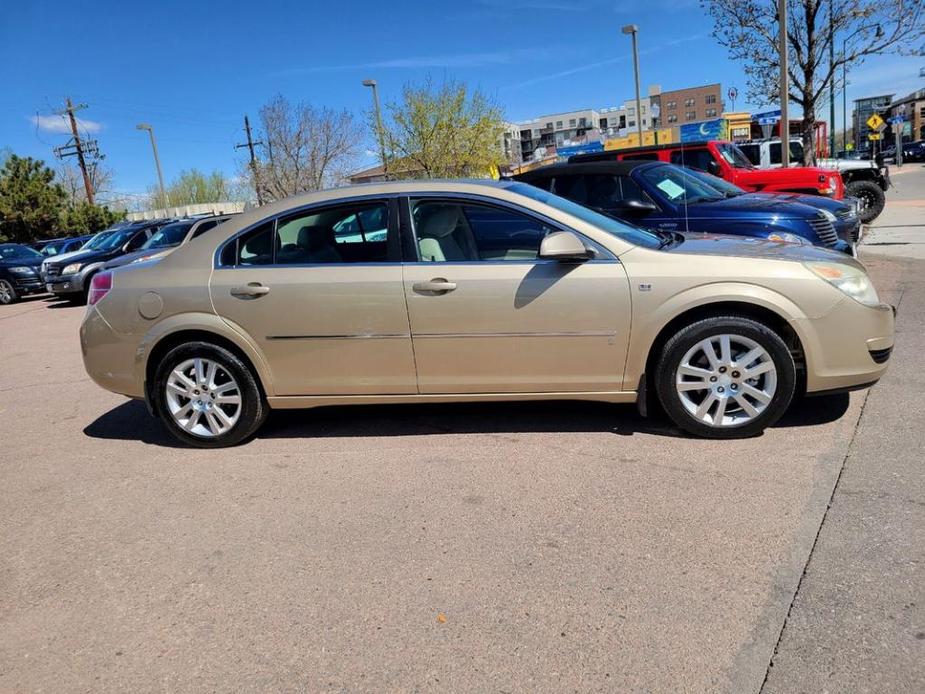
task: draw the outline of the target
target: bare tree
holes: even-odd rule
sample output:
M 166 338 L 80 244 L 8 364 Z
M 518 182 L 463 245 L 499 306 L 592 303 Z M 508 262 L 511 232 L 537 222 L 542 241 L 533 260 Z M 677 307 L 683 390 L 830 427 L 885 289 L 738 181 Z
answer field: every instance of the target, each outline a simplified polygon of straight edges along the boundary
M 470 92 L 465 84 L 451 81 L 436 85 L 429 76 L 421 86 L 405 84 L 400 101 L 388 104 L 388 120 L 383 127 L 387 151 L 391 152 L 390 172 L 408 177 L 443 178 L 486 175 L 502 158 L 503 117 L 500 108 L 479 91 Z
M 276 200 L 307 191 L 315 191 L 340 183 L 354 164 L 363 136 L 361 128 L 349 112 L 315 107 L 305 103 L 292 104 L 280 94 L 260 110 L 261 134 L 265 155 L 256 170 L 257 182 L 267 201 Z
M 76 166 L 62 161 L 57 168 L 57 181 L 61 184 L 68 196 L 68 201 L 73 205 L 87 200 L 83 177 L 80 169 Z M 112 191 L 113 172 L 98 161 L 88 167 L 92 187 L 95 195 L 104 198 Z
M 814 163 L 814 128 L 817 105 L 822 94 L 830 87 L 837 90 L 845 86 L 839 82 L 841 66 L 859 65 L 866 57 L 891 53 L 913 54 L 913 45 L 925 35 L 922 0 L 787 0 L 788 20 L 790 100 L 803 107 L 802 136 L 804 147 L 804 164 Z M 779 62 L 777 0 L 701 0 L 701 5 L 712 17 L 714 25 L 713 36 L 729 53 L 731 57 L 744 63 L 749 97 L 759 103 L 767 104 L 779 101 Z M 830 60 L 830 46 L 834 40 L 834 60 Z

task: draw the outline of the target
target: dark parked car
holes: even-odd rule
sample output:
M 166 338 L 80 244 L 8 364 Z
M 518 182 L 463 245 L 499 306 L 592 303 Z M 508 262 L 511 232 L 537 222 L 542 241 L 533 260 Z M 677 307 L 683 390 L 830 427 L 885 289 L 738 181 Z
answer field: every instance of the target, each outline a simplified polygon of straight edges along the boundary
M 175 248 L 192 240 L 227 220 L 230 215 L 186 219 L 183 219 L 167 224 L 156 231 L 141 247 L 138 251 L 120 256 L 106 263 L 105 270 L 165 255 Z
M 26 294 L 44 293 L 45 289 L 42 283 L 39 271 L 43 256 L 33 249 L 21 244 L 4 243 L 0 245 L 0 304 L 10 304 Z
M 846 198 L 840 201 L 821 196 L 807 195 L 792 193 L 750 193 L 727 181 L 695 169 L 687 169 L 692 175 L 714 188 L 727 197 L 733 198 L 743 196 L 757 196 L 789 202 L 794 202 L 825 210 L 835 216 L 834 225 L 839 238 L 850 244 L 854 244 L 859 240 L 861 224 L 858 209 L 857 201 L 852 198 Z
M 92 276 L 102 268 L 105 263 L 125 254 L 136 251 L 160 228 L 172 220 L 149 220 L 119 227 L 110 233 L 94 248 L 87 248 L 61 259 L 49 259 L 43 264 L 46 287 L 48 291 L 58 296 L 78 301 L 85 301 Z
M 838 238 L 835 226 L 836 216 L 828 211 L 796 202 L 764 196 L 728 197 L 681 167 L 663 162 L 628 160 L 619 162 L 570 163 L 543 167 L 520 175 L 516 178 L 627 222 L 660 232 L 703 232 L 757 237 L 792 243 L 808 243 L 851 253 L 851 244 Z
M 32 247 L 46 257 L 52 257 L 80 249 L 83 245 L 93 237 L 93 235 L 85 235 L 83 236 L 62 238 L 43 241 L 32 245 Z
M 925 161 L 925 141 L 917 141 L 903 144 L 903 161 L 911 163 Z

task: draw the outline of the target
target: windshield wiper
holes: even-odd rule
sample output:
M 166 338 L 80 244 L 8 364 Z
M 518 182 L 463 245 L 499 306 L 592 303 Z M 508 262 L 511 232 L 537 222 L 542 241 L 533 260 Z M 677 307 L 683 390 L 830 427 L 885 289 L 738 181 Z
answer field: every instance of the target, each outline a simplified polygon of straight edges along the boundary
M 684 240 L 684 236 L 680 232 L 660 230 L 656 230 L 652 232 L 661 240 L 657 249 L 662 249 L 682 243 Z

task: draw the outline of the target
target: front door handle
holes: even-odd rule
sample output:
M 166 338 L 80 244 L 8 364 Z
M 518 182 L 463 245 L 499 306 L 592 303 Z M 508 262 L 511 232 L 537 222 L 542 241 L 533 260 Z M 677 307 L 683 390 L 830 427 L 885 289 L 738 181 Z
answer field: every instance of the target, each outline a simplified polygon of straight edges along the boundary
M 412 288 L 415 292 L 424 293 L 444 294 L 456 289 L 456 283 L 450 282 L 443 278 L 436 278 L 429 281 L 420 282 L 412 284 Z
M 245 285 L 233 287 L 230 290 L 230 294 L 233 296 L 244 299 L 252 299 L 261 297 L 269 293 L 270 288 L 263 285 L 258 282 L 252 282 Z

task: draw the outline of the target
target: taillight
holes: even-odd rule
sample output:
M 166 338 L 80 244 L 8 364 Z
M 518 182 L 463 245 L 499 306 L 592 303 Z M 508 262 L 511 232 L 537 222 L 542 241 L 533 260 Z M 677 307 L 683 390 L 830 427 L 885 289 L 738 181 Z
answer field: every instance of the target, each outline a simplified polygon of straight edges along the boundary
M 95 304 L 107 295 L 112 288 L 113 284 L 113 276 L 111 271 L 103 271 L 96 274 L 92 277 L 87 299 L 88 306 Z

